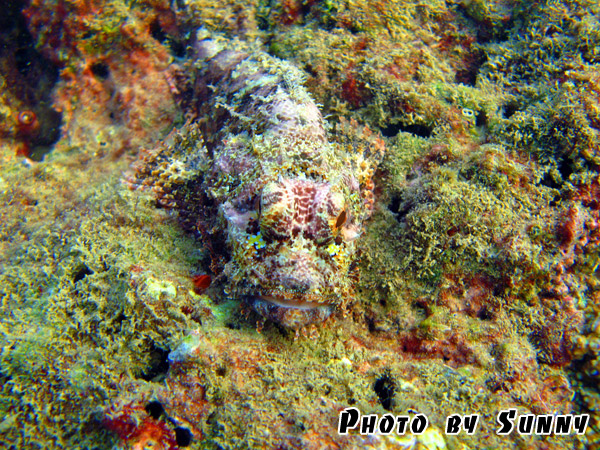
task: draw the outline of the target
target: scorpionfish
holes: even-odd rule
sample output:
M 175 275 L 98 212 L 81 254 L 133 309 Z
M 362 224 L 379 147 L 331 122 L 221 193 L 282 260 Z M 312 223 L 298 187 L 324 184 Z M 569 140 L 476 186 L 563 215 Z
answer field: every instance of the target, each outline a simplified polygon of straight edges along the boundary
M 151 186 L 160 204 L 178 211 L 184 225 L 199 235 L 212 255 L 212 269 L 224 275 L 226 291 L 244 302 L 265 318 L 294 329 L 325 320 L 335 310 L 346 310 L 355 280 L 357 243 L 373 207 L 372 177 L 375 163 L 360 148 L 376 146 L 377 139 L 364 133 L 362 147 L 350 138 L 334 138 L 317 105 L 304 86 L 305 75 L 293 65 L 259 50 L 250 50 L 242 43 L 203 37 L 199 31 L 192 62 L 180 71 L 182 104 L 188 115 L 187 123 L 176 129 L 154 149 L 145 152 L 137 166 L 136 183 Z

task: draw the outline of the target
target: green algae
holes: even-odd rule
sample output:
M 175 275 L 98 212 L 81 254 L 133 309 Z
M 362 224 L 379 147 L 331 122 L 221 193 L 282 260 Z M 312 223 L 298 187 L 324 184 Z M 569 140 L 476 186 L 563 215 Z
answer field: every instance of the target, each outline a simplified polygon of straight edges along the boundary
M 2 232 L 12 248 L 9 260 L 4 259 L 2 275 L 3 347 L 1 364 L 3 375 L 9 379 L 2 390 L 8 399 L 39 379 L 47 380 L 33 398 L 24 397 L 17 401 L 20 413 L 12 418 L 21 424 L 27 423 L 27 414 L 46 403 L 54 409 L 64 402 L 71 402 L 70 410 L 55 416 L 58 422 L 61 417 L 80 418 L 82 427 L 101 403 L 114 394 L 113 387 L 122 373 L 134 378 L 147 370 L 153 346 L 167 347 L 186 329 L 190 327 L 190 321 L 179 309 L 179 305 L 173 298 L 155 297 L 151 282 L 137 284 L 130 276 L 133 268 L 140 267 L 158 277 L 162 275 L 166 261 L 184 259 L 190 267 L 197 261 L 194 246 L 175 225 L 153 229 L 153 225 L 167 220 L 158 218 L 153 205 L 142 197 L 129 193 L 118 178 L 76 191 L 75 185 L 63 184 L 69 174 L 60 170 L 61 162 L 58 156 L 32 170 L 24 167 L 4 174 L 7 184 L 14 187 L 3 193 L 8 205 L 25 194 L 43 213 L 29 212 L 28 221 L 17 215 L 3 223 Z M 14 428 L 9 433 L 16 441 L 35 439 L 53 447 L 66 438 L 50 422 L 43 427 L 36 430 L 26 428 L 17 436 Z M 62 184 L 66 199 L 47 201 Z M 173 275 L 167 285 L 180 284 L 181 275 Z M 29 193 L 15 192 L 28 185 L 23 178 L 31 180 Z M 63 399 L 57 404 L 57 390 L 63 384 Z M 44 214 L 49 206 L 56 214 Z M 92 173 L 80 174 L 82 181 Z M 18 185 L 11 181 L 18 178 Z

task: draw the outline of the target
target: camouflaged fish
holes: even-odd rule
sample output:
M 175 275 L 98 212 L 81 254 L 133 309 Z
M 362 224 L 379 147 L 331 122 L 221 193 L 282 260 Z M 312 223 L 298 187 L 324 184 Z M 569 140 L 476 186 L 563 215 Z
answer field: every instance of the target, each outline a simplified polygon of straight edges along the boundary
M 249 305 L 263 317 L 295 329 L 326 319 L 336 308 L 343 310 L 351 297 L 357 240 L 372 209 L 372 166 L 354 144 L 330 141 L 328 128 L 319 109 L 303 85 L 303 73 L 290 64 L 259 51 L 249 51 L 243 44 L 199 38 L 196 47 L 191 109 L 195 111 L 195 118 L 175 131 L 155 150 L 147 153 L 138 167 L 137 179 L 153 188 L 161 204 L 178 210 L 186 223 L 201 235 L 210 251 L 223 255 L 223 273 L 227 276 L 226 290 Z M 381 143 L 371 135 L 368 145 Z

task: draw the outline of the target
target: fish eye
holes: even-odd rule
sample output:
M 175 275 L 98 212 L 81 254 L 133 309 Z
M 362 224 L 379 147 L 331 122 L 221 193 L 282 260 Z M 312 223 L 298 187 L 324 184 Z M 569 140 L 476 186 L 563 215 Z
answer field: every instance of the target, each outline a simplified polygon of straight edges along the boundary
M 335 223 L 335 229 L 337 229 L 341 227 L 345 223 L 347 219 L 347 215 L 346 210 L 342 210 L 338 216 Z

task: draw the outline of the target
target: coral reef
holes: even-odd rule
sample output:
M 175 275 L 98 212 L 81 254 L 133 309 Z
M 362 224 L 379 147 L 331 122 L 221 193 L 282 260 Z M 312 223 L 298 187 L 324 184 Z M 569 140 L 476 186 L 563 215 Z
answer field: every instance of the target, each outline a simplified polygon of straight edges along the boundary
M 173 15 L 164 1 L 130 7 L 124 2 L 40 1 L 29 2 L 23 11 L 29 30 L 37 41 L 37 48 L 60 69 L 60 79 L 53 95 L 53 105 L 62 115 L 62 138 L 57 144 L 58 150 L 85 146 L 90 156 L 102 155 L 109 151 L 116 157 L 150 143 L 167 133 L 178 115 L 172 88 L 172 75 L 168 70 L 168 65 L 180 50 L 176 43 L 166 41 L 163 30 L 173 27 Z
M 588 1 L 373 1 L 228 0 L 138 1 L 36 0 L 10 3 L 0 23 L 0 365 L 0 441 L 5 448 L 259 448 L 600 449 L 599 142 L 598 5 Z M 317 278 L 343 312 L 300 333 L 269 320 L 262 322 L 238 298 L 276 281 L 253 271 L 256 263 L 299 239 L 327 265 L 313 268 L 314 254 L 289 246 L 281 273 L 295 286 Z M 520 414 L 590 413 L 592 419 L 585 435 L 497 435 L 496 413 L 513 407 Z M 339 412 L 351 405 L 365 414 L 428 415 L 430 426 L 424 435 L 385 436 L 336 433 Z M 473 434 L 443 435 L 445 420 L 451 414 L 481 414 L 478 430 Z M 306 214 L 288 214 L 290 199 L 302 199 Z M 221 70 L 201 58 L 215 55 Z M 128 189 L 128 184 L 148 186 L 148 192 Z M 198 29 L 214 38 L 199 43 Z M 285 263 L 305 268 L 301 277 Z M 310 285 L 299 289 L 317 298 Z
M 0 21 L 0 46 L 2 50 L 0 56 L 0 138 L 14 148 L 16 155 L 38 160 L 43 158 L 60 136 L 61 115 L 52 105 L 51 94 L 58 77 L 58 70 L 36 50 L 33 39 L 27 31 L 26 24 L 17 2 L 10 2 Z

